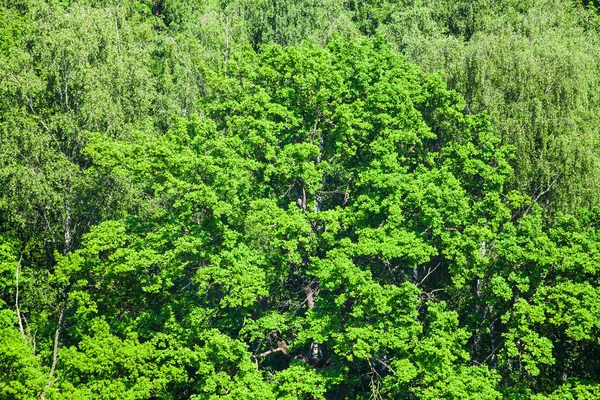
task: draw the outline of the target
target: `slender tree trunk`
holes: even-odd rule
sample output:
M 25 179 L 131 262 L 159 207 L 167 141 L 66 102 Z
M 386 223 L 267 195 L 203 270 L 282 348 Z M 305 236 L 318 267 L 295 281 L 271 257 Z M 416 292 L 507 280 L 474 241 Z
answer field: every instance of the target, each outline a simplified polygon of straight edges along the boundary
M 21 334 L 24 339 L 27 339 L 24 329 L 21 315 L 19 305 L 19 274 L 21 265 L 22 257 L 22 255 L 17 264 L 15 273 L 16 283 L 15 305 L 18 318 L 19 328 Z
M 65 198 L 65 208 L 64 231 L 65 229 L 64 236 L 64 244 L 63 255 L 67 254 L 71 251 L 72 245 L 72 234 L 71 227 L 72 223 L 71 212 L 71 206 L 69 200 Z M 70 190 L 71 189 L 67 188 L 66 196 L 68 196 Z
M 492 368 L 496 369 L 497 368 L 495 351 L 496 351 L 495 330 L 495 325 L 492 314 L 493 312 L 493 308 L 490 304 L 489 309 L 489 314 L 491 319 L 490 326 L 490 348 L 491 354 L 490 359 L 492 367 Z
M 481 332 L 482 322 L 485 317 L 486 310 L 481 304 L 483 278 L 476 277 L 475 285 L 476 307 L 475 312 L 479 320 L 475 323 L 475 330 L 473 342 L 473 357 L 477 358 L 481 356 L 481 342 L 482 338 Z M 486 243 L 485 241 L 481 243 L 480 252 L 481 257 L 485 257 L 487 253 L 486 247 Z
M 314 286 L 319 284 L 316 282 L 310 282 L 304 289 L 306 294 L 307 304 L 309 310 L 313 309 L 315 305 L 315 298 L 317 291 Z M 319 121 L 317 120 L 315 123 L 313 130 L 313 137 L 318 133 L 319 143 L 319 153 L 315 162 L 316 166 L 320 164 L 322 160 L 322 155 L 324 147 L 324 141 L 321 133 L 317 130 Z M 309 359 L 314 363 L 320 361 L 322 357 L 322 352 L 319 344 L 313 341 L 311 344 Z M 323 198 L 315 191 L 314 195 L 315 199 L 314 213 L 320 212 L 322 208 Z M 323 174 L 322 181 L 322 187 L 325 187 L 326 183 L 326 179 L 325 174 Z
M 62 328 L 62 322 L 64 314 L 64 308 L 60 311 L 57 327 L 55 333 L 53 352 L 53 358 L 47 384 L 44 390 L 40 396 L 41 400 L 45 400 L 45 391 L 51 387 L 52 383 L 52 379 L 54 375 L 57 363 L 58 355 L 58 349 L 60 333 Z
M 304 289 L 306 296 L 307 305 L 309 310 L 313 309 L 315 305 L 314 297 L 315 295 L 315 291 L 311 284 L 307 285 Z
M 481 352 L 481 322 L 477 321 L 475 325 L 475 330 L 473 342 L 473 357 L 479 357 Z M 482 279 L 477 277 L 475 283 L 475 287 L 476 303 L 477 301 L 475 312 L 479 319 L 483 318 L 482 312 L 482 308 L 480 303 Z

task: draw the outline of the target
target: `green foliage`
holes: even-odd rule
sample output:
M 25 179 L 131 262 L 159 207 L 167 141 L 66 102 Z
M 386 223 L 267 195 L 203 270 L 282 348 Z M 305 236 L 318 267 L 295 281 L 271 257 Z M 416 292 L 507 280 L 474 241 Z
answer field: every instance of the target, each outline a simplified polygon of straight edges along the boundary
M 581 206 L 594 206 L 597 202 L 598 137 L 595 123 L 599 110 L 597 64 L 597 25 L 589 12 L 575 6 L 574 1 L 546 0 L 538 2 L 488 1 L 430 1 L 407 1 L 405 7 L 391 7 L 385 2 L 379 2 L 371 14 L 383 13 L 388 15 L 377 28 L 411 59 L 429 71 L 442 71 L 452 88 L 462 93 L 471 112 L 488 111 L 497 132 L 504 142 L 515 146 L 517 156 L 511 162 L 516 171 L 509 186 L 540 200 L 551 212 L 562 211 L 572 212 Z
M 591 2 L 539 1 L 278 1 L 91 0 L 86 2 L 22 0 L 0 6 L 0 397 L 62 399 L 266 399 L 405 398 L 410 399 L 597 398 L 600 367 L 599 240 L 597 128 L 598 106 L 598 16 Z
M 256 349 L 256 364 L 291 386 L 277 389 L 278 395 L 288 396 L 295 392 L 320 396 L 338 386 L 348 374 L 372 378 L 346 382 L 345 390 L 358 396 L 362 385 L 367 384 L 373 394 L 409 393 L 413 385 L 427 385 L 442 376 L 468 381 L 485 375 L 490 399 L 496 395 L 494 375 L 465 366 L 469 358 L 463 348 L 469 335 L 452 335 L 458 324 L 455 314 L 434 307 L 440 326 L 424 331 L 419 315 L 419 287 L 409 281 L 404 263 L 425 271 L 446 246 L 455 247 L 457 227 L 479 226 L 490 212 L 481 212 L 492 191 L 499 191 L 511 171 L 484 118 L 463 115 L 461 98 L 405 62 L 380 42 L 353 43 L 338 39 L 325 49 L 312 44 L 286 50 L 276 47 L 265 48 L 262 54 L 234 53 L 227 69 L 233 78 L 219 77 L 209 86 L 211 95 L 205 102 L 206 117 L 172 121 L 174 128 L 162 137 L 141 136 L 128 143 L 122 140 L 92 140 L 86 150 L 103 175 L 121 176 L 149 195 L 146 218 L 101 223 L 83 238 L 82 248 L 57 262 L 55 281 L 70 288 L 67 303 L 70 317 L 79 321 L 64 340 L 85 343 L 94 315 L 104 316 L 113 333 L 125 335 L 135 331 L 150 342 L 171 330 L 182 346 L 198 346 L 197 340 L 182 333 L 214 326 L 245 349 L 277 346 L 277 357 Z M 424 364 L 426 343 L 438 340 L 442 329 L 454 348 L 433 358 L 434 365 Z M 297 376 L 299 368 L 309 368 L 308 382 L 321 382 L 314 393 Z M 288 370 L 286 356 L 290 353 L 306 361 Z M 459 398 L 461 392 L 442 386 L 428 396 L 450 390 Z M 320 365 L 327 367 L 324 376 L 311 368 Z M 399 384 L 393 383 L 396 369 L 402 373 Z M 195 388 L 201 396 L 205 386 Z M 210 370 L 208 376 L 224 373 Z
M 15 314 L 5 309 L 0 311 L 0 394 L 3 398 L 24 399 L 30 399 L 38 397 L 46 383 L 45 375 L 39 366 L 39 362 L 38 357 L 34 356 L 32 348 L 27 344 L 15 326 L 16 320 Z

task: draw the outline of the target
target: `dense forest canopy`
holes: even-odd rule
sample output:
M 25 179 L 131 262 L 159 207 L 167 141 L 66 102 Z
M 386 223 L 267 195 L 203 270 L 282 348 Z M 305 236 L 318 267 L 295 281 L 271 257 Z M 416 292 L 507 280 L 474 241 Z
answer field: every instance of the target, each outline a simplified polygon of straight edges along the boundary
M 551 0 L 192 0 L 0 0 L 0 398 L 13 399 L 528 399 L 595 399 L 600 397 L 600 18 L 597 1 Z

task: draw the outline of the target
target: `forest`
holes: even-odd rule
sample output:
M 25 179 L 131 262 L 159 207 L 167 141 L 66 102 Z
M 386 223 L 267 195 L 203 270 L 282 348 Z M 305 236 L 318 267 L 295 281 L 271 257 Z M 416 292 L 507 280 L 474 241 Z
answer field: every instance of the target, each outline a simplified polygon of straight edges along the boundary
M 600 2 L 591 0 L 0 0 L 0 399 L 231 400 L 452 399 L 591 400 L 600 399 Z

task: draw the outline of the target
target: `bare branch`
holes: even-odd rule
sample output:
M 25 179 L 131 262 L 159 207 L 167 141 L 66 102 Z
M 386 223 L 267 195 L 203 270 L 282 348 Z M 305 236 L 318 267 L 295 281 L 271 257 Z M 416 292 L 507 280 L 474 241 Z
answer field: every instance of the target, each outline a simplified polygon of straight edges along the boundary
M 423 277 L 419 283 L 419 285 L 422 285 L 425 280 L 433 273 L 436 271 L 441 264 L 441 262 L 439 262 L 433 269 L 429 268 L 427 274 Z
M 560 177 L 559 173 L 554 179 L 547 188 L 538 194 L 532 201 L 530 205 L 527 209 L 523 214 L 523 216 L 527 215 L 530 211 L 533 206 L 539 199 L 542 196 L 549 192 L 556 183 Z
M 493 348 L 491 353 L 481 362 L 479 362 L 475 360 L 473 360 L 474 363 L 478 365 L 482 365 L 485 364 L 490 357 L 494 356 L 496 351 L 504 344 L 506 340 L 504 339 L 503 339 L 500 344 L 499 344 Z
M 396 374 L 395 370 L 391 368 L 388 364 L 383 361 L 382 359 L 375 357 L 375 360 L 382 364 L 382 365 L 390 371 L 395 375 L 397 375 Z
M 280 347 L 276 347 L 278 348 L 268 350 L 264 352 L 258 354 L 252 355 L 252 358 L 257 359 L 257 358 L 261 358 L 273 353 L 280 352 L 281 352 L 284 350 Z

